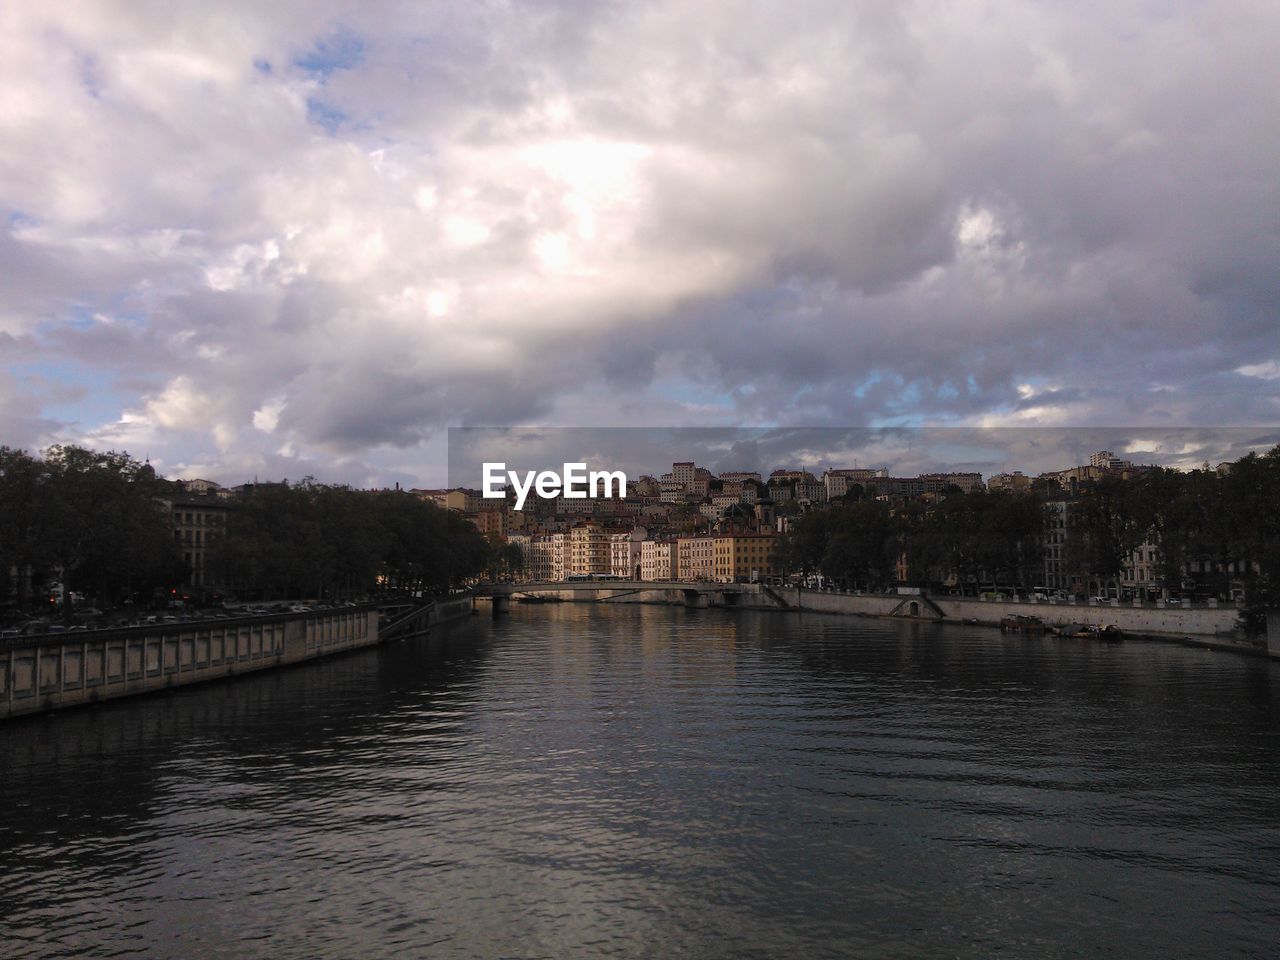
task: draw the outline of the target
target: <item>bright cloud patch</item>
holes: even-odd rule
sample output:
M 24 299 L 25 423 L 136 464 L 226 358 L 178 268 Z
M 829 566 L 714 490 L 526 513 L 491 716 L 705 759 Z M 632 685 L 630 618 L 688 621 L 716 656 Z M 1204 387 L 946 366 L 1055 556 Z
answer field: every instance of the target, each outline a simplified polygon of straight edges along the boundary
M 134 6 L 103 3 L 0 5 L 0 347 L 5 365 L 68 358 L 106 371 L 122 408 L 104 423 L 59 423 L 48 400 L 17 376 L 4 381 L 6 440 L 145 444 L 159 462 L 298 476 L 337 463 L 348 477 L 412 479 L 447 424 L 540 422 L 973 423 L 1265 422 L 1275 416 L 1280 369 L 1273 355 L 1280 305 L 1274 148 L 1280 129 L 1280 91 L 1268 70 L 1280 15 L 1274 7 L 1107 5 L 1085 17 L 1063 5 L 1010 5 L 996 18 L 966 4 L 659 2 L 515 6 L 499 18 L 483 3 Z
M 1244 365 L 1236 368 L 1236 372 L 1244 376 L 1266 380 L 1275 380 L 1280 379 L 1280 362 L 1273 360 L 1258 364 Z

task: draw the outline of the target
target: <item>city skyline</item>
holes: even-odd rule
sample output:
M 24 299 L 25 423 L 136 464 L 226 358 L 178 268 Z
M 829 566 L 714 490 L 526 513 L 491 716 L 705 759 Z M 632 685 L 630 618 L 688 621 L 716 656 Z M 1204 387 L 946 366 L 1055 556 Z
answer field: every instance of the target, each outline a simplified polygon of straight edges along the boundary
M 131 451 L 174 477 L 317 477 L 364 486 L 444 482 L 447 427 L 480 424 L 731 426 L 1102 426 L 1276 424 L 1280 401 L 1277 143 L 1280 119 L 1269 54 L 1280 16 L 1268 5 L 1099 5 L 1086 10 L 1014 4 L 958 8 L 942 4 L 560 4 L 522 6 L 173 5 L 162 11 L 121 4 L 7 5 L 0 16 L 0 443 L 33 449 L 59 441 Z

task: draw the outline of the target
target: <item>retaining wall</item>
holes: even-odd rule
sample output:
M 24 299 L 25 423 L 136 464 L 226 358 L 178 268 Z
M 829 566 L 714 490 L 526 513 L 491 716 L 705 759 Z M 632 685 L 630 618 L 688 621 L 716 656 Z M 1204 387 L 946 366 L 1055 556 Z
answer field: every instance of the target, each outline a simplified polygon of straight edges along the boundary
M 378 643 L 377 608 L 367 607 L 302 614 L 285 614 L 235 620 L 166 624 L 142 627 L 13 638 L 0 647 L 0 719 L 237 675 L 284 665 Z
M 1233 607 L 1203 608 L 1160 608 L 1127 604 L 1056 603 L 1048 602 L 1011 602 L 940 596 L 919 597 L 908 595 L 853 595 L 821 592 L 792 588 L 772 588 L 791 607 L 818 612 L 889 616 L 896 610 L 898 616 L 910 616 L 912 601 L 919 603 L 916 615 L 922 619 L 938 619 L 934 606 L 950 621 L 967 621 L 996 625 L 1006 616 L 1035 616 L 1051 627 L 1078 624 L 1097 626 L 1114 625 L 1129 633 L 1156 635 L 1214 637 L 1233 633 L 1238 613 Z

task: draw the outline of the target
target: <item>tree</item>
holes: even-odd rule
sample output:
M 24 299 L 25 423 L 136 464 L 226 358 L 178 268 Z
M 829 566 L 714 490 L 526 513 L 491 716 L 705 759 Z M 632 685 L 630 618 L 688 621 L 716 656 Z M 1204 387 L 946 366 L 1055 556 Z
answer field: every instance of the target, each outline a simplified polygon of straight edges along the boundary
M 69 445 L 50 447 L 41 459 L 7 448 L 0 449 L 0 564 L 4 569 L 9 595 L 25 607 L 35 600 L 35 587 L 50 580 L 61 580 L 64 602 L 73 591 L 89 595 L 105 607 L 137 592 L 181 580 L 183 563 L 160 498 L 163 488 L 151 469 L 124 453 L 101 453 Z
M 796 519 L 780 542 L 778 556 L 785 569 L 797 570 L 806 575 L 814 570 L 820 570 L 827 579 L 850 586 L 869 589 L 881 587 L 892 578 L 900 543 L 899 528 L 886 504 L 878 501 L 862 501 L 807 513 Z
M 1129 556 L 1146 539 L 1155 523 L 1155 516 L 1140 484 L 1109 475 L 1083 485 L 1069 515 L 1070 534 L 1068 538 L 1067 560 L 1073 572 L 1086 582 L 1097 582 L 1102 590 L 1113 582 L 1118 595 L 1120 577 Z

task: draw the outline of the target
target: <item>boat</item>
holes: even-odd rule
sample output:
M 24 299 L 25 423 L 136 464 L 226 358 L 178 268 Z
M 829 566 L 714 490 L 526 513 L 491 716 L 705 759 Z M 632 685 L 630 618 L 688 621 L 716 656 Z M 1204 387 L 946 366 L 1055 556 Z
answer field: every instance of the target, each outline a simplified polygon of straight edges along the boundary
M 1123 638 L 1123 631 L 1117 626 L 1112 624 L 1101 627 L 1089 624 L 1072 624 L 1059 627 L 1054 631 L 1057 636 L 1084 639 L 1091 639 L 1106 642 L 1121 642 Z
M 516 601 L 522 603 L 558 603 L 563 602 L 562 598 L 556 596 L 552 596 L 532 594 L 522 594 L 515 597 Z
M 1043 622 L 1038 617 L 1022 615 L 1012 615 L 1003 617 L 1000 623 L 1000 630 L 1007 632 L 1015 632 L 1027 634 L 1036 634 L 1043 633 L 1045 629 Z
M 1116 624 L 1110 624 L 1103 627 L 1098 634 L 1098 639 L 1104 642 L 1109 642 L 1114 643 L 1123 641 L 1124 637 L 1123 631 Z
M 1077 638 L 1092 638 L 1096 633 L 1096 628 L 1086 624 L 1067 624 L 1054 629 L 1054 634 L 1060 637 Z

